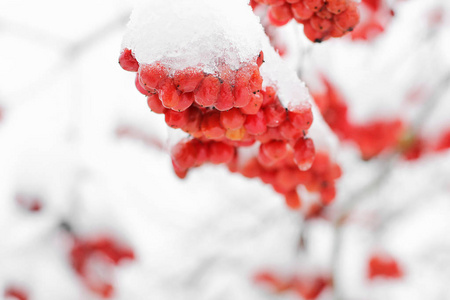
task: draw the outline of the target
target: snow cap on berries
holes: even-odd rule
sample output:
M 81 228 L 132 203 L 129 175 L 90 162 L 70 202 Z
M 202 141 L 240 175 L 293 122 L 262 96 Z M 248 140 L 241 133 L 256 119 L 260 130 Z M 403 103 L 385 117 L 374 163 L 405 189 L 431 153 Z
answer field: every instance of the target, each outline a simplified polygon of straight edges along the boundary
M 247 62 L 257 57 L 261 50 L 261 37 L 265 35 L 261 26 L 248 4 L 241 0 L 198 0 L 194 1 L 176 0 L 139 0 L 132 13 L 127 32 L 124 37 L 122 48 L 131 48 L 139 64 L 150 64 L 157 61 L 161 62 L 172 70 L 182 69 L 191 66 L 202 66 L 207 73 L 214 73 L 219 65 L 224 63 L 234 69 L 238 69 L 243 62 Z

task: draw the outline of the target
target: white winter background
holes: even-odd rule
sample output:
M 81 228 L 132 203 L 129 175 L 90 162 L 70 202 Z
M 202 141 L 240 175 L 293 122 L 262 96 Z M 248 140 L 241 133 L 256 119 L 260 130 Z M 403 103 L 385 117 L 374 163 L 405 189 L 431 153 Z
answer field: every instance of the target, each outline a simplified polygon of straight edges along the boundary
M 0 104 L 3 114 L 0 124 L 0 290 L 12 283 L 23 286 L 29 291 L 31 300 L 76 299 L 97 299 L 81 283 L 71 268 L 58 224 L 65 219 L 80 235 L 87 236 L 107 232 L 133 247 L 138 258 L 115 269 L 116 299 L 185 299 L 208 300 L 299 299 L 293 294 L 276 295 L 252 282 L 254 272 L 267 269 L 293 274 L 314 271 L 329 272 L 335 258 L 338 265 L 338 280 L 346 299 L 450 299 L 448 280 L 450 276 L 450 152 L 427 156 L 416 162 L 395 162 L 386 179 L 376 189 L 362 193 L 357 215 L 372 221 L 351 223 L 344 228 L 339 255 L 333 255 L 334 229 L 326 221 L 314 221 L 305 228 L 301 212 L 292 212 L 269 186 L 228 172 L 225 167 L 205 166 L 195 170 L 183 181 L 175 177 L 165 145 L 167 130 L 162 117 L 149 111 L 144 97 L 134 87 L 134 74 L 122 70 L 117 63 L 121 42 L 132 7 L 132 3 L 116 0 L 65 1 L 43 0 L 1 0 L 0 5 Z M 293 44 L 301 50 L 301 60 L 293 59 L 304 71 L 321 70 L 340 86 L 349 103 L 352 118 L 363 122 L 375 117 L 403 115 L 412 120 L 427 106 L 426 101 L 439 88 L 439 103 L 429 112 L 422 132 L 433 137 L 450 124 L 450 97 L 448 85 L 443 88 L 439 84 L 450 71 L 450 7 L 447 0 L 409 0 L 392 3 L 397 13 L 385 35 L 370 44 L 342 39 L 314 45 L 301 38 Z M 353 145 L 342 145 L 335 154 L 345 173 L 338 185 L 338 196 L 331 210 L 340 210 L 349 198 L 378 176 L 385 165 L 382 158 L 369 162 L 361 161 Z M 396 257 L 404 268 L 405 278 L 396 281 L 378 280 L 369 283 L 365 278 L 368 255 L 375 249 L 383 249 Z M 40 213 L 32 214 L 21 209 L 13 199 L 20 192 L 38 195 L 45 205 Z M 444 25 L 431 33 L 426 24 L 427 15 L 437 9 L 444 12 Z M 409 106 L 404 105 L 406 95 L 415 86 L 425 86 L 424 100 Z M 138 130 L 148 137 L 147 141 L 117 136 L 115 131 L 121 126 Z M 298 250 L 300 233 L 306 229 L 306 250 Z M 327 290 L 319 299 L 330 299 L 333 293 Z

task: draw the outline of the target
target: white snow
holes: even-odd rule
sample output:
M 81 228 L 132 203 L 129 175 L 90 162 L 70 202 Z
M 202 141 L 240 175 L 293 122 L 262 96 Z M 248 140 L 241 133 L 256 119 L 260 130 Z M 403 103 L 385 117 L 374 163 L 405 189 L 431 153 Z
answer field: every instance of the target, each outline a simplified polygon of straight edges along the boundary
M 173 70 L 182 69 L 189 66 L 202 66 L 206 72 L 213 73 L 221 63 L 225 63 L 234 69 L 238 69 L 241 64 L 254 59 L 261 50 L 261 38 L 264 34 L 256 16 L 252 12 L 250 6 L 243 0 L 198 0 L 194 1 L 176 0 L 144 0 L 138 2 L 132 13 L 127 32 L 123 40 L 122 47 L 132 49 L 138 61 L 142 64 L 150 64 L 158 60 Z

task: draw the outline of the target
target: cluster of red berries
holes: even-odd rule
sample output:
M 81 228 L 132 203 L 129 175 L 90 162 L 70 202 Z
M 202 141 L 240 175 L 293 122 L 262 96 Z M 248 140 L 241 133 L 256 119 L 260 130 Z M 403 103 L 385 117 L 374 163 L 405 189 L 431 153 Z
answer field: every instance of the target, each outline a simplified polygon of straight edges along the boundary
M 310 103 L 305 103 L 286 109 L 281 102 L 274 87 L 262 88 L 262 78 L 259 72 L 259 67 L 263 62 L 263 52 L 255 58 L 255 62 L 245 65 L 235 72 L 224 65 L 219 74 L 205 74 L 200 69 L 190 68 L 180 71 L 176 70 L 171 76 L 164 66 L 158 63 L 140 66 L 129 49 L 125 49 L 120 56 L 119 63 L 125 70 L 138 72 L 136 81 L 137 87 L 147 98 L 149 107 L 156 113 L 164 114 L 167 125 L 173 128 L 178 128 L 190 134 L 190 138 L 182 141 L 173 147 L 171 155 L 175 172 L 181 178 L 185 177 L 190 168 L 197 167 L 207 162 L 215 164 L 228 164 L 230 171 L 241 173 L 248 177 L 260 177 L 263 181 L 272 185 L 276 191 L 284 195 L 290 208 L 299 208 L 301 202 L 296 190 L 298 185 L 304 184 L 308 190 L 321 193 L 323 204 L 329 204 L 335 197 L 334 180 L 340 176 L 340 168 L 321 153 L 318 158 L 314 165 L 315 149 L 313 141 L 306 136 L 313 121 L 313 116 Z M 238 163 L 238 148 L 252 146 L 256 141 L 260 143 L 259 154 L 242 166 Z M 261 172 L 250 171 L 253 160 Z
M 314 42 L 321 42 L 332 37 L 340 37 L 353 30 L 358 23 L 360 17 L 357 2 L 350 0 L 255 0 L 257 3 L 269 5 L 268 13 L 268 18 L 273 25 L 278 26 L 282 26 L 288 23 L 291 19 L 295 19 L 299 23 L 304 24 L 304 32 L 307 38 Z
M 325 93 L 313 94 L 313 98 L 318 106 L 325 121 L 341 140 L 347 140 L 356 143 L 361 153 L 362 158 L 366 160 L 370 159 L 389 149 L 393 149 L 397 147 L 400 139 L 405 130 L 405 126 L 403 121 L 399 119 L 387 120 L 375 120 L 365 124 L 355 124 L 351 122 L 348 117 L 348 107 L 343 98 L 337 90 L 328 79 L 322 76 L 322 81 L 325 86 Z
M 288 278 L 284 278 L 278 275 L 268 271 L 264 271 L 259 273 L 255 275 L 254 280 L 257 284 L 262 284 L 270 288 L 274 293 L 279 294 L 290 291 L 294 292 L 300 296 L 304 299 L 309 300 L 313 300 L 319 297 L 324 289 L 331 285 L 331 280 L 329 276 L 320 275 L 306 276 L 292 276 Z
M 434 141 L 416 134 L 412 134 L 408 131 L 408 127 L 405 122 L 398 118 L 387 120 L 375 120 L 365 124 L 356 124 L 350 121 L 348 117 L 348 107 L 343 98 L 337 90 L 328 79 L 322 76 L 322 81 L 326 87 L 325 92 L 312 95 L 323 116 L 325 121 L 341 140 L 353 141 L 358 147 L 361 153 L 362 158 L 367 160 L 377 156 L 385 151 L 396 151 L 400 153 L 405 160 L 415 160 L 427 153 L 439 152 L 450 148 L 450 129 L 444 130 L 440 136 Z
M 214 74 L 207 74 L 199 67 L 190 67 L 172 72 L 159 62 L 140 65 L 134 57 L 130 49 L 124 49 L 119 58 L 119 62 L 124 70 L 137 72 L 136 85 L 139 91 L 148 97 L 148 103 L 150 108 L 157 113 L 174 113 L 173 118 L 193 107 L 197 108 L 202 114 L 211 109 L 219 111 L 225 111 L 236 108 L 255 114 L 254 106 L 262 101 L 261 89 L 263 80 L 259 72 L 259 67 L 263 62 L 263 52 L 256 57 L 253 62 L 244 64 L 237 70 L 233 70 L 225 63 L 220 65 L 219 71 Z
M 4 291 L 4 298 L 7 300 L 28 300 L 28 293 L 23 289 L 19 287 L 10 285 L 12 286 L 7 286 Z
M 372 280 L 377 277 L 381 277 L 394 279 L 403 277 L 403 272 L 395 259 L 389 255 L 385 254 L 374 254 L 369 258 L 367 277 Z
M 286 203 L 291 209 L 297 209 L 301 207 L 301 199 L 297 192 L 297 186 L 302 185 L 310 192 L 314 192 L 320 194 L 320 202 L 324 205 L 328 205 L 334 200 L 336 193 L 335 180 L 340 177 L 342 173 L 339 165 L 331 161 L 326 153 L 320 152 L 316 153 L 313 163 L 309 169 L 302 171 L 296 164 L 295 152 L 289 150 L 285 158 L 273 164 L 267 163 L 264 152 L 263 144 L 257 156 L 248 160 L 247 162 L 240 166 L 236 164 L 230 164 L 229 169 L 234 172 L 239 172 L 244 176 L 250 178 L 260 178 L 264 183 L 272 185 L 275 191 L 284 195 Z M 306 138 L 301 141 L 302 147 L 307 148 L 303 151 L 308 152 L 308 147 L 309 139 Z
M 97 237 L 93 239 L 82 239 L 75 237 L 73 245 L 70 252 L 70 259 L 72 267 L 82 280 L 86 287 L 94 293 L 103 298 L 109 298 L 113 296 L 114 288 L 113 282 L 110 282 L 108 278 L 111 277 L 112 267 L 116 266 L 124 260 L 133 260 L 135 257 L 132 249 L 119 244 L 111 238 L 106 236 L 102 237 Z M 99 274 L 98 265 L 102 266 L 107 274 Z

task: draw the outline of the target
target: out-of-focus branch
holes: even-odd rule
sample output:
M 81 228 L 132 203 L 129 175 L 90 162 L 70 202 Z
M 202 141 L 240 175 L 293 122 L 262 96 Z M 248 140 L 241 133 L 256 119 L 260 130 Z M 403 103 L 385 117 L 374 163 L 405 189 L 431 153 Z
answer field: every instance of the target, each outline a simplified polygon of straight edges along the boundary
M 60 60 L 51 66 L 27 86 L 8 95 L 4 95 L 3 98 L 10 99 L 14 99 L 14 103 L 22 104 L 32 99 L 32 95 L 36 95 L 37 92 L 41 92 L 47 88 L 51 87 L 56 80 L 58 78 L 66 71 L 68 70 L 70 66 L 77 62 L 81 55 L 86 52 L 89 48 L 103 40 L 107 35 L 124 26 L 128 20 L 130 12 L 127 12 L 111 20 L 102 26 L 93 31 L 81 39 L 66 46 L 62 51 L 62 56 Z M 17 99 L 21 99 L 21 101 L 17 101 Z
M 27 40 L 53 48 L 56 47 L 63 47 L 67 45 L 69 41 L 63 37 L 39 30 L 25 24 L 14 22 L 10 20 L 6 20 L 2 18 L 0 21 L 0 31 L 7 32 L 17 37 L 20 37 Z
M 344 204 L 334 222 L 335 233 L 334 235 L 335 239 L 332 251 L 332 274 L 334 289 L 334 300 L 343 300 L 343 293 L 338 282 L 339 278 L 339 259 L 343 241 L 343 226 L 347 217 L 355 208 L 357 206 L 365 202 L 368 198 L 367 196 L 384 184 L 390 176 L 400 155 L 400 152 L 394 152 L 384 161 L 376 177 L 368 184 L 350 196 Z M 411 130 L 412 130 L 413 134 L 417 133 L 430 116 L 438 104 L 444 94 L 450 86 L 450 73 L 449 71 L 437 85 L 428 101 L 426 101 L 421 111 L 413 123 Z

